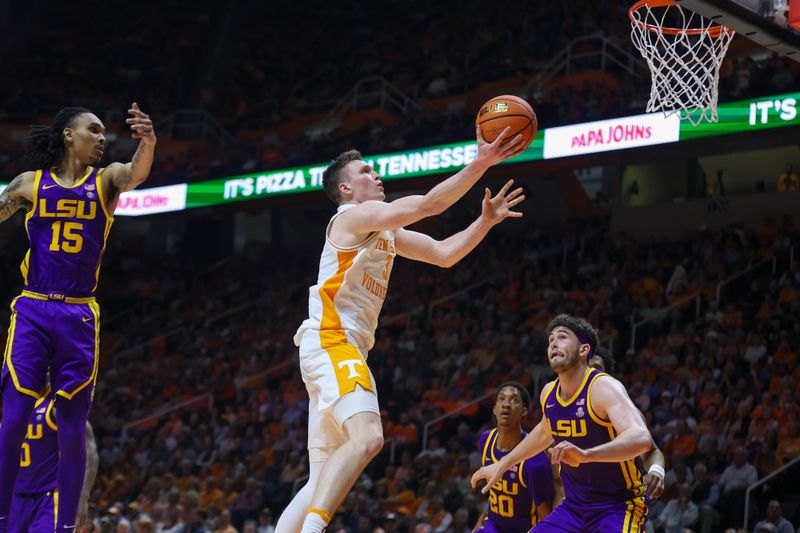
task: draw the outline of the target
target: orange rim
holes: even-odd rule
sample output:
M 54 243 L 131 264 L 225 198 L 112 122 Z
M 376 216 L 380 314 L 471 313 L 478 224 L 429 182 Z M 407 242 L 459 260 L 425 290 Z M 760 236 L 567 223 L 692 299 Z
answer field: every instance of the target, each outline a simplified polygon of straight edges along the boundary
M 676 7 L 680 7 L 677 3 L 672 0 L 639 0 L 630 8 L 628 13 L 632 23 L 651 32 L 657 32 L 669 35 L 678 35 L 683 34 L 695 36 L 699 35 L 708 34 L 713 38 L 719 38 L 723 33 L 731 35 L 735 32 L 724 26 L 718 25 L 707 28 L 689 28 L 687 29 L 657 26 L 652 24 L 648 24 L 636 19 L 633 14 L 645 6 L 649 8 Z

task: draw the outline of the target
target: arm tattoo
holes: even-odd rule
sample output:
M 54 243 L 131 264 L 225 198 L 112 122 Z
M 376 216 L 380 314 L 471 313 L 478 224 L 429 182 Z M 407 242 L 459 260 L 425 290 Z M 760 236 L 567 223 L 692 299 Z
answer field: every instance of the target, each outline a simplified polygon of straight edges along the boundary
M 6 188 L 0 196 L 0 223 L 8 219 L 12 216 L 25 204 L 25 200 L 23 198 L 10 196 L 9 193 L 13 192 L 21 187 L 23 183 L 23 180 L 21 176 L 17 176 Z

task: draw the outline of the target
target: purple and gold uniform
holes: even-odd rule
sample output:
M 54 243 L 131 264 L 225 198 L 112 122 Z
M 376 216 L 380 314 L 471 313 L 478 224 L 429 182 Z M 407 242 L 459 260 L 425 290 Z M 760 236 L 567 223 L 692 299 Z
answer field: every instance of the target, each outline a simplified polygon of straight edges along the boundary
M 559 532 L 592 533 L 637 533 L 644 530 L 647 513 L 640 459 L 617 463 L 586 463 L 573 467 L 562 463 L 560 472 L 565 494 L 565 500 L 535 528 L 535 533 Z M 555 443 L 567 441 L 582 449 L 587 449 L 607 443 L 617 437 L 612 423 L 602 419 L 591 408 L 591 387 L 598 377 L 608 375 L 591 368 L 586 373 L 580 387 L 569 400 L 563 400 L 560 395 L 560 380 L 556 380 L 546 392 L 543 410 Z
M 58 501 L 57 480 L 58 448 L 54 408 L 55 394 L 48 390 L 46 394 L 36 402 L 28 427 L 26 437 L 21 447 L 20 468 L 16 481 L 10 512 L 12 519 L 9 524 L 9 533 L 51 533 L 54 529 Z
M 10 378 L 18 392 L 37 398 L 45 384 L 46 372 L 50 369 L 54 393 L 69 400 L 87 387 L 93 387 L 97 374 L 99 338 L 99 308 L 94 298 L 102 258 L 113 219 L 107 209 L 101 185 L 102 170 L 89 167 L 86 174 L 72 186 L 62 186 L 55 174 L 47 169 L 36 171 L 32 206 L 24 221 L 31 246 L 21 266 L 25 285 L 22 294 L 11 302 L 11 319 L 0 384 Z
M 543 503 L 551 503 L 554 491 L 550 463 L 544 452 L 523 461 L 519 464 L 505 472 L 502 480 L 489 489 L 489 511 L 479 531 L 483 533 L 528 532 L 530 528 L 538 523 L 537 507 Z M 484 466 L 495 463 L 508 453 L 500 451 L 497 446 L 498 429 L 485 432 L 481 435 L 478 449 L 482 450 L 481 463 Z M 522 431 L 522 439 L 527 434 Z

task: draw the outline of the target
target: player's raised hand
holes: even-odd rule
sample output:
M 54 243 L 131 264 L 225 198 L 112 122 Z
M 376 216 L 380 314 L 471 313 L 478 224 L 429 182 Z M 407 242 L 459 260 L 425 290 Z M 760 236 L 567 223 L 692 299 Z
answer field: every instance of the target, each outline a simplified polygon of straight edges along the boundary
M 519 187 L 509 193 L 509 190 L 515 181 L 513 179 L 508 181 L 494 197 L 491 197 L 491 191 L 486 187 L 485 194 L 482 204 L 482 211 L 481 216 L 493 225 L 498 223 L 508 217 L 518 218 L 523 216 L 522 212 L 510 210 L 523 201 L 526 197 L 523 193 L 523 189 Z
M 551 456 L 551 460 L 552 464 L 564 463 L 570 466 L 575 467 L 586 461 L 586 455 L 585 451 L 566 441 L 562 441 L 548 450 Z
M 137 103 L 133 102 L 128 112 L 132 117 L 126 119 L 126 123 L 130 125 L 132 132 L 131 136 L 135 139 L 139 139 L 146 144 L 155 144 L 157 140 L 152 122 L 149 115 L 141 111 Z
M 524 142 L 523 136 L 519 134 L 508 140 L 510 127 L 506 127 L 492 143 L 488 143 L 483 137 L 479 126 L 476 126 L 476 133 L 478 148 L 476 159 L 483 162 L 489 166 L 492 166 L 504 160 L 520 154 L 526 149 Z
M 500 465 L 500 463 L 493 463 L 493 464 L 485 466 L 481 468 L 472 475 L 471 482 L 472 488 L 476 488 L 480 480 L 486 480 L 486 485 L 481 490 L 482 494 L 486 494 L 490 488 L 499 481 L 501 480 L 505 470 Z
M 648 472 L 643 479 L 645 486 L 647 495 L 653 499 L 659 499 L 664 490 L 664 478 L 658 473 L 652 472 Z

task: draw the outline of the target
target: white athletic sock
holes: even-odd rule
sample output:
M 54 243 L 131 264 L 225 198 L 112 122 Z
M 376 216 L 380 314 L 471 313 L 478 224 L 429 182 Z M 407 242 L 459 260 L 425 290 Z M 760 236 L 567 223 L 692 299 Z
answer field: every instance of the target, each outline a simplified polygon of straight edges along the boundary
M 302 525 L 301 533 L 321 533 L 327 525 L 327 520 L 321 515 L 319 510 L 309 510 Z M 326 514 L 325 511 L 320 511 Z

